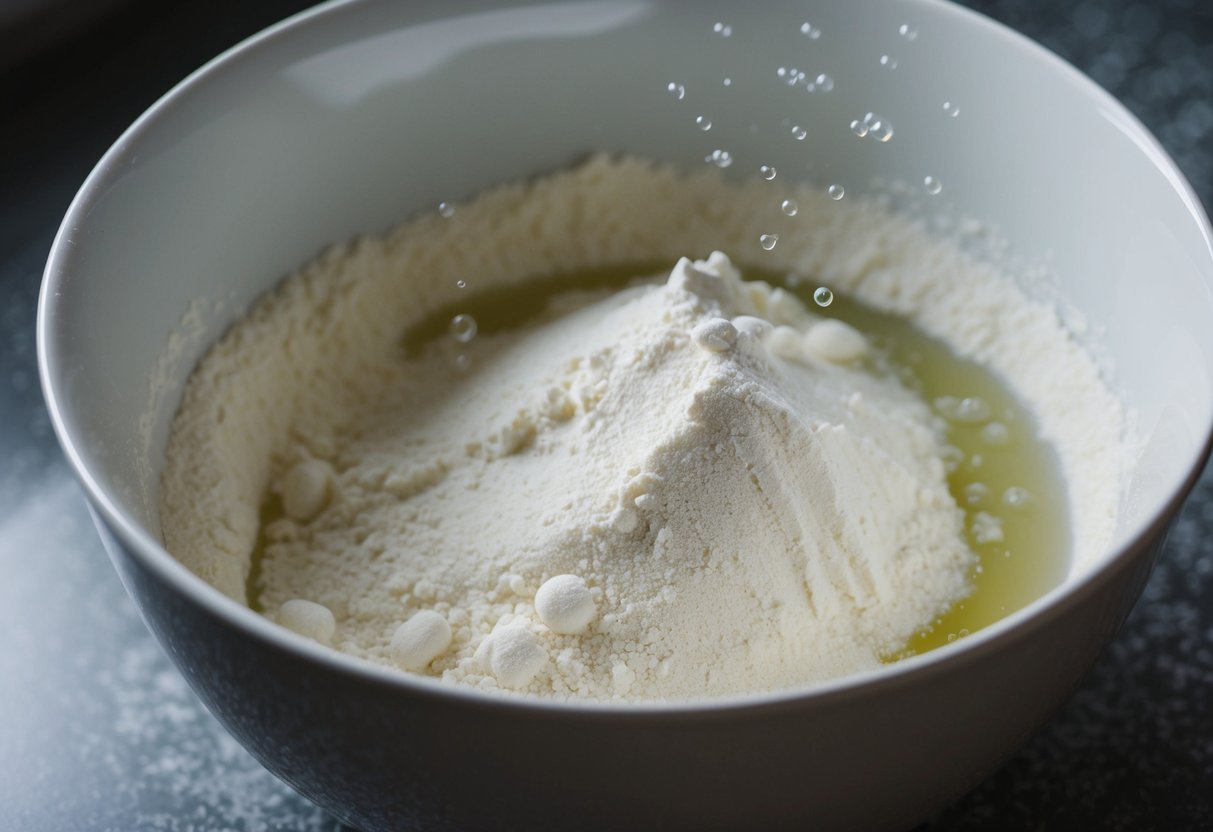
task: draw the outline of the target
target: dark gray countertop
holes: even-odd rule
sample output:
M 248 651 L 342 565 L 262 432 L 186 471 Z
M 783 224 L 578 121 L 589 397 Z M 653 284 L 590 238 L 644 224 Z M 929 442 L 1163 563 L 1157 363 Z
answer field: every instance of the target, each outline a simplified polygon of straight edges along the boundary
M 81 496 L 54 441 L 38 390 L 32 327 L 41 269 L 60 218 L 90 168 L 125 126 L 177 80 L 220 50 L 308 3 L 297 0 L 266 0 L 217 16 L 211 4 L 187 0 L 175 4 L 131 3 L 109 21 L 21 70 L 0 79 L 0 451 L 0 831 L 135 830 L 271 832 L 339 829 L 340 825 L 265 772 L 201 707 L 139 620 L 100 546 Z M 988 781 L 926 827 L 942 829 L 1213 829 L 1213 470 L 1204 473 L 1134 614 L 1083 685 L 1050 724 Z M 1159 136 L 1208 206 L 1213 203 L 1213 5 L 1204 0 L 1057 3 L 1052 0 L 974 0 L 970 4 L 1055 49 L 1117 95 Z

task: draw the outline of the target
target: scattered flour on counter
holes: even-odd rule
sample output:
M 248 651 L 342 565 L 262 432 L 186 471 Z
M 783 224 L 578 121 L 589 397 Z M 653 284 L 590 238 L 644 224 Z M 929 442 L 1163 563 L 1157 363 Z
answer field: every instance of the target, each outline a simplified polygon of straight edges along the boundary
M 805 189 L 792 190 L 801 208 L 794 220 L 779 213 L 770 182 L 734 186 L 711 174 L 686 177 L 643 161 L 601 159 L 533 183 L 496 188 L 461 209 L 457 235 L 439 218 L 421 218 L 389 235 L 332 249 L 264 299 L 211 350 L 191 379 L 173 427 L 162 485 L 162 521 L 168 548 L 195 572 L 241 602 L 264 493 L 273 488 L 287 511 L 267 526 L 261 601 L 270 612 L 305 598 L 334 614 L 333 646 L 355 656 L 468 684 L 561 697 L 672 699 L 784 688 L 870 668 L 966 593 L 972 556 L 964 542 L 963 516 L 946 489 L 940 428 L 926 404 L 894 382 L 857 368 L 867 343 L 844 323 L 820 320 L 790 295 L 761 283 L 743 283 L 724 254 L 693 262 L 680 255 L 751 250 L 760 230 L 781 235 L 764 264 L 809 274 L 878 308 L 901 313 L 1005 377 L 1035 412 L 1067 475 L 1078 556 L 1107 542 L 1116 503 L 1120 410 L 1086 353 L 1072 342 L 1049 307 L 1031 303 L 1009 281 L 870 201 L 841 206 Z M 520 330 L 431 343 L 418 358 L 404 355 L 401 334 L 445 300 L 442 288 L 468 276 L 502 286 L 547 273 L 664 258 L 677 263 L 666 282 L 563 304 L 542 322 Z

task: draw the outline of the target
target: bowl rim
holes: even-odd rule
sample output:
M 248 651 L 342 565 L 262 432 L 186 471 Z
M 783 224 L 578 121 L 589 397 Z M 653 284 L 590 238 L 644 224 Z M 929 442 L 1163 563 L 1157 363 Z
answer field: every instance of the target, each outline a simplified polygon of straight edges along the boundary
M 172 110 L 179 99 L 255 53 L 325 20 L 384 0 L 331 0 L 284 19 L 227 49 L 179 82 L 147 109 L 118 138 L 91 171 L 71 203 L 53 241 L 44 273 L 37 311 L 36 338 L 40 382 L 54 431 L 95 516 L 117 539 L 126 553 L 159 581 L 213 617 L 270 648 L 369 684 L 411 695 L 460 703 L 466 707 L 622 721 L 680 718 L 701 720 L 809 706 L 820 707 L 844 698 L 876 695 L 966 667 L 1021 641 L 1097 593 L 1163 535 L 1197 481 L 1213 449 L 1213 423 L 1206 425 L 1204 440 L 1181 483 L 1137 533 L 1101 557 L 1092 569 L 1066 580 L 1027 605 L 961 640 L 891 664 L 822 682 L 771 691 L 691 699 L 643 701 L 552 699 L 490 691 L 410 674 L 330 649 L 277 625 L 225 595 L 191 572 L 111 497 L 90 470 L 66 422 L 57 371 L 61 365 L 53 333 L 63 285 L 71 271 L 72 239 L 104 194 L 128 147 Z M 1188 180 L 1152 134 L 1119 101 L 1067 61 L 1031 39 L 978 12 L 944 0 L 902 0 L 905 5 L 929 9 L 929 14 L 953 16 L 1015 47 L 1028 60 L 1041 62 L 1104 109 L 1111 119 L 1152 161 L 1186 204 L 1213 261 L 1213 235 L 1208 216 Z

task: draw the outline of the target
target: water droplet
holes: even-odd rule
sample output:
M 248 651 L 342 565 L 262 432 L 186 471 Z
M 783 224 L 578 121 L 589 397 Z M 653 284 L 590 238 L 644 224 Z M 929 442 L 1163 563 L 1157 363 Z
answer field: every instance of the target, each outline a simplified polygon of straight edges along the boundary
M 798 141 L 803 141 L 807 136 L 807 130 L 799 125 L 794 125 L 791 132 L 794 138 Z
M 924 188 L 929 195 L 938 195 L 942 190 L 942 185 L 940 181 L 933 176 L 928 175 L 924 179 Z
M 950 101 L 945 101 L 943 104 L 943 110 L 949 117 L 956 118 L 960 113 L 960 109 L 958 105 Z
M 897 58 L 891 55 L 885 54 L 880 57 L 879 62 L 882 67 L 887 69 L 894 70 L 898 68 L 899 62 Z
M 816 40 L 820 38 L 822 33 L 820 29 L 816 27 L 808 21 L 801 24 L 800 29 L 801 33 L 812 40 Z
M 461 373 L 465 373 L 470 369 L 471 363 L 470 356 L 461 353 L 456 356 L 454 362 L 456 370 Z
M 887 120 L 872 112 L 868 112 L 862 119 L 853 120 L 850 125 L 852 131 L 857 137 L 864 138 L 870 136 L 881 142 L 888 142 L 892 138 L 894 133 L 892 124 Z
M 472 316 L 465 314 L 457 314 L 452 319 L 449 326 L 451 336 L 457 341 L 461 343 L 467 343 L 474 339 L 477 333 L 477 324 L 475 320 Z
M 673 95 L 678 100 L 683 100 L 687 91 L 684 86 L 672 81 L 667 84 L 667 91 Z
M 442 218 L 449 218 L 453 217 L 456 211 L 455 206 L 446 202 L 440 202 L 438 205 L 438 212 Z
M 830 75 L 822 73 L 817 76 L 811 86 L 812 90 L 827 93 L 831 92 L 834 88 L 834 80 Z
M 790 217 L 795 216 L 798 212 L 798 205 L 793 199 L 785 199 L 781 204 L 781 209 L 784 214 Z
M 731 36 L 733 32 L 731 25 L 720 22 L 716 22 L 713 27 L 713 31 L 722 37 L 727 38 Z
M 456 287 L 461 290 L 466 289 L 467 287 L 467 282 L 461 279 L 456 281 Z
M 827 193 L 830 198 L 836 201 L 843 199 L 846 192 L 844 187 L 839 184 L 832 184 L 827 189 Z
M 759 173 L 763 179 L 769 181 L 775 179 L 777 174 L 776 168 L 770 165 L 763 164 L 759 168 Z
M 760 245 L 764 250 L 769 251 L 773 250 L 778 242 L 778 235 L 774 234 L 762 234 L 759 238 Z
M 729 167 L 733 161 L 732 155 L 728 150 L 716 149 L 705 157 L 705 161 L 723 169 Z
M 833 302 L 834 296 L 832 291 L 827 287 L 822 286 L 817 288 L 813 294 L 813 299 L 816 304 L 821 307 L 828 307 Z
M 705 132 L 710 130 L 712 126 L 711 120 L 702 115 L 696 116 L 695 122 L 698 127 Z
M 902 23 L 898 30 L 899 35 L 908 41 L 912 41 L 916 39 L 918 35 L 918 30 L 907 23 Z
M 1025 488 L 1014 486 L 1007 489 L 1003 495 L 1003 502 L 1009 507 L 1016 509 L 1021 509 L 1027 507 L 1031 500 L 1031 495 Z
M 722 82 L 723 86 L 728 87 L 732 86 L 732 79 L 729 77 L 725 77 Z

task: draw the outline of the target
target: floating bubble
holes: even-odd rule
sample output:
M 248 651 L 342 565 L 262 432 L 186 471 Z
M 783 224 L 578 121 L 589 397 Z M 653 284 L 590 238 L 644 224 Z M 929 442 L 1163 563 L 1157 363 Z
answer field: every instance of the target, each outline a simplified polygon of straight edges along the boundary
M 695 122 L 698 127 L 705 132 L 710 130 L 712 126 L 711 120 L 702 115 L 696 116 Z
M 456 288 L 462 290 L 467 288 L 467 282 L 461 279 L 456 281 Z
M 731 37 L 733 30 L 731 25 L 720 22 L 716 22 L 713 27 L 713 31 L 722 37 L 726 38 Z
M 730 151 L 720 149 L 716 149 L 705 157 L 705 161 L 723 169 L 728 167 L 734 162 Z
M 667 84 L 667 91 L 673 95 L 678 100 L 684 100 L 686 92 L 685 86 L 672 81 Z
M 790 217 L 795 216 L 798 212 L 798 205 L 793 199 L 785 199 L 781 204 L 781 209 L 784 214 Z
M 885 54 L 880 57 L 879 62 L 882 67 L 887 69 L 894 70 L 898 68 L 899 62 L 897 58 L 887 54 Z
M 454 316 L 451 321 L 449 327 L 450 333 L 455 340 L 461 343 L 467 343 L 474 339 L 477 333 L 477 324 L 475 320 L 472 316 L 460 313 Z
M 801 33 L 812 40 L 816 40 L 820 38 L 822 33 L 821 29 L 815 26 L 810 22 L 807 21 L 801 24 L 800 31 Z
M 832 184 L 827 189 L 827 193 L 830 198 L 836 201 L 843 199 L 846 192 L 844 187 L 839 184 Z
M 822 286 L 816 289 L 813 294 L 813 299 L 816 304 L 821 307 L 828 307 L 833 302 L 834 296 L 832 290 L 826 287 Z
M 1021 509 L 1027 507 L 1031 500 L 1031 495 L 1025 488 L 1014 486 L 1007 489 L 1003 495 L 1003 502 L 1009 507 L 1015 509 Z
M 924 188 L 929 195 L 938 195 L 942 190 L 942 184 L 936 177 L 928 175 L 924 179 Z
M 828 93 L 834 89 L 834 80 L 830 75 L 823 73 L 817 76 L 809 86 L 810 91 Z
M 449 218 L 453 217 L 456 211 L 455 206 L 446 202 L 440 202 L 438 205 L 438 214 L 444 218 Z
M 918 35 L 918 29 L 907 23 L 902 23 L 898 30 L 899 35 L 908 41 L 914 41 Z
M 803 141 L 807 136 L 807 130 L 799 125 L 792 126 L 792 136 L 798 141 Z
M 778 235 L 774 234 L 762 234 L 759 238 L 760 245 L 764 250 L 769 251 L 774 249 L 778 242 Z
M 728 87 L 732 86 L 732 79 L 729 77 L 725 77 L 722 82 L 723 86 Z
M 765 164 L 764 164 L 759 167 L 760 176 L 765 180 L 770 181 L 775 179 L 777 175 L 777 171 L 775 167 Z
M 960 113 L 960 109 L 958 105 L 950 101 L 945 101 L 943 104 L 943 110 L 949 117 L 956 118 Z
M 860 138 L 872 137 L 881 142 L 886 142 L 892 139 L 894 133 L 892 124 L 886 119 L 873 112 L 869 112 L 861 119 L 856 119 L 851 122 L 850 127 L 853 133 Z

